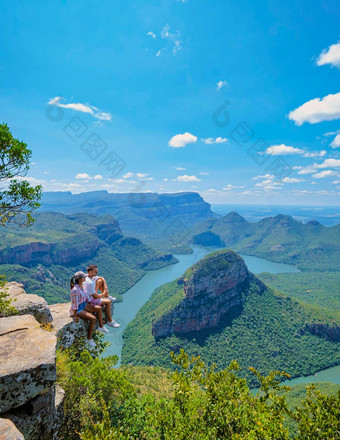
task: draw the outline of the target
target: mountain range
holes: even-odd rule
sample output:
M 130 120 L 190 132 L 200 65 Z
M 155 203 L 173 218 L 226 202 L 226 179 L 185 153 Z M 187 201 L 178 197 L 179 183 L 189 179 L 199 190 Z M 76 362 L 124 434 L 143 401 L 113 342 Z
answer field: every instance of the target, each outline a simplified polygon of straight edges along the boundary
M 294 219 L 293 217 L 281 214 L 273 217 L 267 217 L 255 223 L 248 222 L 236 212 L 232 212 L 221 218 L 211 218 L 194 226 L 191 239 L 191 243 L 206 246 L 229 247 L 243 254 L 261 257 L 272 261 L 292 264 L 302 270 L 325 270 L 340 271 L 340 224 L 331 227 L 327 227 L 314 220 L 304 223 Z

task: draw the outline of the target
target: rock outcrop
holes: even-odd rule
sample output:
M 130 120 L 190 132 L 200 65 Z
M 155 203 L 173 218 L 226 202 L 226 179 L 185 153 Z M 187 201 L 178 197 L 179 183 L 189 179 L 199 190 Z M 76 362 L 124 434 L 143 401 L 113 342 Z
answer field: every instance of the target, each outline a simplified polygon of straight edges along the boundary
M 256 283 L 260 293 L 266 286 L 249 272 L 242 258 L 234 252 L 229 250 L 222 250 L 209 255 L 186 271 L 183 277 L 178 280 L 178 284 L 183 286 L 183 298 L 177 306 L 153 322 L 152 333 L 155 338 L 165 337 L 172 334 L 179 335 L 217 327 L 221 319 L 234 308 L 242 305 L 249 286 L 251 282 Z
M 6 292 L 9 296 L 12 301 L 12 305 L 17 309 L 20 315 L 32 314 L 36 320 L 40 323 L 47 323 L 52 321 L 52 316 L 49 308 L 47 303 L 44 299 L 37 295 L 33 294 L 26 294 L 22 284 L 15 282 L 8 282 L 1 290 Z
M 56 378 L 55 352 L 56 338 L 54 332 L 48 332 L 40 328 L 38 323 L 31 314 L 0 319 L 0 356 L 1 360 L 0 371 L 0 413 L 3 413 L 15 407 L 18 407 L 26 403 L 30 400 L 50 389 L 54 385 Z
M 336 342 L 340 342 L 340 325 L 334 324 L 336 323 L 331 324 L 325 323 L 310 323 L 305 325 L 305 327 L 299 332 L 302 334 L 309 332 L 309 333 L 327 340 Z
M 16 427 L 13 422 L 7 419 L 4 419 L 0 418 L 0 440 L 25 440 L 23 435 L 22 434 Z

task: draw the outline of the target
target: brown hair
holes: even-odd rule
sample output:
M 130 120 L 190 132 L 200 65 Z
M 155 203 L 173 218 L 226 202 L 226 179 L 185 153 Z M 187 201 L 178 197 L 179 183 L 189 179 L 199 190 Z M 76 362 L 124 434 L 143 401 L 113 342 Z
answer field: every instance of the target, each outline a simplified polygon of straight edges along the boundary
M 88 266 L 87 267 L 87 272 L 91 271 L 93 269 L 97 268 L 97 265 L 91 264 Z

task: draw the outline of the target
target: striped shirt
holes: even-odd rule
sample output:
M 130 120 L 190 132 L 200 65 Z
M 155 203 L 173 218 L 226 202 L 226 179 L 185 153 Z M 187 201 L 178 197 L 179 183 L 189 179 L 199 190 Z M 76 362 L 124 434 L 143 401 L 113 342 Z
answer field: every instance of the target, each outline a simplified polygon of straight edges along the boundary
M 76 285 L 72 288 L 71 293 L 71 310 L 78 310 L 79 305 L 85 302 L 90 302 L 92 298 L 91 296 L 87 294 L 87 292 L 78 285 Z

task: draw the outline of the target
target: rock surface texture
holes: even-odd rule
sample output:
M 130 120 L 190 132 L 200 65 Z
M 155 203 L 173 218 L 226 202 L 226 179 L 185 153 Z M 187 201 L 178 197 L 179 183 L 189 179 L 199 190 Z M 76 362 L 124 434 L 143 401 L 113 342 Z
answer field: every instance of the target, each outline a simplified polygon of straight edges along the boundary
M 44 392 L 54 385 L 56 378 L 55 351 L 56 338 L 54 333 L 40 329 L 39 324 L 32 315 L 23 315 L 0 319 L 0 356 L 1 360 L 0 369 L 0 413 L 4 412 L 27 403 L 31 399 Z
M 183 299 L 178 305 L 153 323 L 152 333 L 156 338 L 165 337 L 172 334 L 184 334 L 217 327 L 221 319 L 233 308 L 242 305 L 250 282 L 254 280 L 263 290 L 265 286 L 250 273 L 242 258 L 234 252 L 229 250 L 223 250 L 209 255 L 186 271 L 184 275 L 177 283 L 183 285 Z
M 10 282 L 5 285 L 3 289 L 9 296 L 12 301 L 12 305 L 18 310 L 20 315 L 32 314 L 36 320 L 40 323 L 47 323 L 52 321 L 52 316 L 48 305 L 46 301 L 41 297 L 37 295 L 33 294 L 27 294 L 24 289 L 22 284 L 15 282 Z
M 24 436 L 21 434 L 12 421 L 5 419 L 0 418 L 0 440 L 24 440 Z

